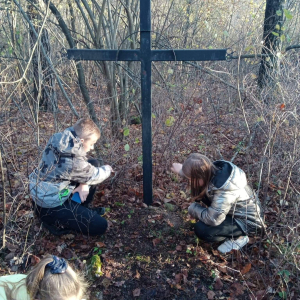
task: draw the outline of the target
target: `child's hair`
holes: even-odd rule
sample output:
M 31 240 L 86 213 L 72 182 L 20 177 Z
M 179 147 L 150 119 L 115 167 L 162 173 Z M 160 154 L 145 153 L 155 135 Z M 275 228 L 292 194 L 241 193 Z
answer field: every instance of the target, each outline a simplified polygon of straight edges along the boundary
M 75 299 L 81 299 L 86 289 L 86 284 L 81 276 L 75 273 L 65 260 L 51 255 L 46 255 L 29 273 L 26 278 L 26 285 L 29 296 L 30 294 L 30 299 L 49 300 L 66 300 L 75 297 Z
M 182 170 L 183 174 L 191 180 L 191 194 L 194 199 L 195 200 L 203 198 L 207 193 L 208 187 L 210 182 L 212 178 L 215 173 L 216 168 L 210 160 L 210 159 L 203 155 L 196 153 L 191 153 L 185 161 L 183 165 Z M 203 179 L 203 184 L 201 187 L 199 184 L 199 179 Z
M 75 123 L 73 127 L 77 135 L 82 139 L 89 139 L 92 135 L 96 134 L 99 139 L 100 137 L 100 131 L 96 124 L 90 119 L 88 118 L 83 118 L 81 119 L 80 119 Z

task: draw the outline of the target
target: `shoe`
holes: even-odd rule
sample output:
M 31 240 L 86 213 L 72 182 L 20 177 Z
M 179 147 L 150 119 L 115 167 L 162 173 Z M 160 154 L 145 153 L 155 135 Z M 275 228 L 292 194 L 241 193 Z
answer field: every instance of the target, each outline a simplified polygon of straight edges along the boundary
M 249 240 L 248 236 L 241 236 L 235 240 L 231 239 L 227 239 L 224 243 L 219 246 L 218 249 L 220 252 L 224 254 L 229 252 L 232 250 L 239 250 L 246 245 L 249 241 Z
M 59 236 L 68 234 L 72 233 L 72 230 L 68 229 L 61 229 L 55 226 L 56 225 L 51 225 L 44 222 L 43 223 L 42 222 L 43 226 L 43 227 L 47 229 L 50 233 L 56 236 Z
M 103 216 L 106 212 L 106 211 L 105 207 L 95 207 L 93 208 L 88 208 L 91 210 L 95 212 L 101 216 Z

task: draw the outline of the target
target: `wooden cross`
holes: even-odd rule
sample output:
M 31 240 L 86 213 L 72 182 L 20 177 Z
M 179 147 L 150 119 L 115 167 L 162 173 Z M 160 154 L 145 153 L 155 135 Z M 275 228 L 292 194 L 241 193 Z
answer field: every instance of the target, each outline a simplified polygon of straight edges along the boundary
M 144 202 L 148 205 L 152 204 L 153 191 L 152 190 L 152 131 L 151 88 L 151 65 L 152 61 L 205 61 L 226 60 L 226 49 L 202 50 L 151 50 L 151 0 L 140 0 L 140 49 L 132 50 L 115 50 L 93 49 L 67 49 L 68 59 L 79 60 L 110 61 L 141 61 L 141 90 L 142 112 L 142 139 L 143 161 L 143 188 Z

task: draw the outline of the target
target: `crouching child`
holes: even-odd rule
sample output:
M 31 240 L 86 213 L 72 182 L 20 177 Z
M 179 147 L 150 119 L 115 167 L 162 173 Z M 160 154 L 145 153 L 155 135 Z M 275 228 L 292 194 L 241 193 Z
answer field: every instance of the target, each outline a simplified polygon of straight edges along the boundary
M 191 184 L 191 194 L 195 202 L 190 205 L 188 209 L 190 216 L 199 220 L 195 225 L 195 233 L 199 239 L 209 242 L 224 242 L 217 248 L 221 253 L 227 253 L 234 249 L 239 250 L 249 242 L 248 236 L 257 235 L 264 231 L 265 225 L 263 219 L 263 214 L 259 200 L 255 193 L 248 184 L 245 173 L 233 163 L 222 160 L 212 162 L 206 156 L 196 153 L 191 153 L 183 164 L 173 163 L 171 170 L 185 178 L 189 179 Z M 196 201 L 205 203 L 206 207 Z
M 30 192 L 35 205 L 35 210 L 38 216 L 46 227 L 54 234 L 63 234 L 68 232 L 68 230 L 73 230 L 86 235 L 103 235 L 107 228 L 107 222 L 102 216 L 106 210 L 102 208 L 90 208 L 96 189 L 97 185 L 106 179 L 111 175 L 112 169 L 109 165 L 100 166 L 100 162 L 95 159 L 87 159 L 87 153 L 94 148 L 94 145 L 100 137 L 100 131 L 91 119 L 80 119 L 74 126 L 52 136 L 42 154 L 42 158 L 38 168 L 33 171 L 29 177 L 29 182 Z M 73 196 L 77 192 L 77 202 L 72 200 Z

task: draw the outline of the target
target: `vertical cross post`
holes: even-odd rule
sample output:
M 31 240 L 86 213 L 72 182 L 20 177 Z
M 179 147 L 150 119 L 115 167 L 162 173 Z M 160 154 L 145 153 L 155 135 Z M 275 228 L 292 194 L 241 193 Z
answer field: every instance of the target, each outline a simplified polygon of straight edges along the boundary
M 153 181 L 152 174 L 152 99 L 151 80 L 152 62 L 150 58 L 151 56 L 151 13 L 150 0 L 146 1 L 140 0 L 140 42 L 141 78 L 142 115 L 142 137 L 143 159 L 143 188 L 144 202 L 149 206 L 152 202 L 152 179 Z

